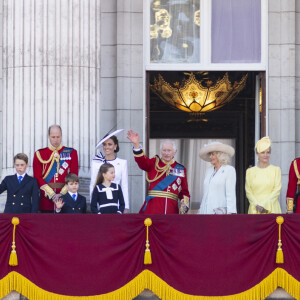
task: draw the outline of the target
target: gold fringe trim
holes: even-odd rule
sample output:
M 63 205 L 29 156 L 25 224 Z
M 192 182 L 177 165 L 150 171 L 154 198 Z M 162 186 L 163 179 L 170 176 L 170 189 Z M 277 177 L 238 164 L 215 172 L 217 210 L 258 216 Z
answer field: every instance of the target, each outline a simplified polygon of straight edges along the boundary
M 2 279 L 0 281 L 0 298 L 4 297 L 13 290 L 30 299 L 57 300 L 74 300 L 78 299 L 99 300 L 117 300 L 132 299 L 139 295 L 144 289 L 149 289 L 160 298 L 164 300 L 216 300 L 220 299 L 241 300 L 264 299 L 274 291 L 279 286 L 285 289 L 293 297 L 298 298 L 300 294 L 300 283 L 283 269 L 277 268 L 267 277 L 258 284 L 252 288 L 239 294 L 224 296 L 195 296 L 182 293 L 173 288 L 149 270 L 145 270 L 142 272 L 126 285 L 115 291 L 106 294 L 91 296 L 66 296 L 53 293 L 44 290 L 40 288 L 20 274 L 14 271 L 10 273 Z

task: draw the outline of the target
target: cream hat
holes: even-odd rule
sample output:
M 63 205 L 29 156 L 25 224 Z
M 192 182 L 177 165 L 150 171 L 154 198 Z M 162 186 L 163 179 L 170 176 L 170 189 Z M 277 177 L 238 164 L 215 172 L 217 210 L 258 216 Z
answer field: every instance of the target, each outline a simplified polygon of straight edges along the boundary
M 209 162 L 210 160 L 209 153 L 214 152 L 222 152 L 227 154 L 231 157 L 233 156 L 235 152 L 234 148 L 226 144 L 225 144 L 218 142 L 212 142 L 208 144 L 205 144 L 203 148 L 201 148 L 199 154 L 200 158 L 204 160 Z
M 266 136 L 261 139 L 256 143 L 255 148 L 258 154 L 259 153 L 263 152 L 265 151 L 271 147 L 271 140 Z

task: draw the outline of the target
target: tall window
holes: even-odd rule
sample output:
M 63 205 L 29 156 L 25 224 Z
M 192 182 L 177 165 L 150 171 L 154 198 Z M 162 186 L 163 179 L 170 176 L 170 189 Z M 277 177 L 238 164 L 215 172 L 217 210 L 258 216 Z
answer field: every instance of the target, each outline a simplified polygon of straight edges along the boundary
M 234 62 L 241 63 L 256 63 L 261 61 L 261 17 L 260 0 L 212 0 L 212 29 L 211 33 L 212 45 L 212 63 L 230 63 Z
M 196 63 L 200 61 L 200 0 L 181 0 L 177 1 L 161 0 L 151 0 L 150 40 L 151 54 L 150 53 L 152 63 L 158 62 L 163 63 Z
M 199 64 L 199 65 L 243 63 L 250 64 L 262 62 L 261 43 L 262 36 L 261 13 L 261 8 L 262 4 L 261 0 L 149 0 L 150 10 L 149 28 L 150 34 L 150 64 Z

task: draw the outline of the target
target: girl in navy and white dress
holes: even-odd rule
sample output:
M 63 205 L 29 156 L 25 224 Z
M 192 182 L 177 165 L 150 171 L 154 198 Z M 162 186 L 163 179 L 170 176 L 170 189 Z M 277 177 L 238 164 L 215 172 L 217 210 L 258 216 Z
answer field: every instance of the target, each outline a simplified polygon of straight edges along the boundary
M 113 165 L 115 169 L 115 177 L 113 182 L 119 184 L 122 188 L 123 195 L 125 203 L 125 213 L 129 211 L 129 206 L 128 183 L 128 175 L 127 160 L 116 157 L 119 150 L 119 143 L 117 137 L 112 134 L 107 135 L 97 144 L 96 148 L 101 148 L 103 145 L 103 149 L 104 155 L 100 152 L 96 155 L 92 161 L 91 166 L 90 196 L 90 199 L 92 199 L 92 193 L 93 193 L 97 177 L 101 166 L 105 163 L 109 163 Z M 115 131 L 117 132 L 121 130 Z
M 100 168 L 96 181 L 95 187 L 92 194 L 91 209 L 93 213 L 103 214 L 110 213 L 120 213 L 120 214 L 124 212 L 125 204 L 123 195 L 122 190 L 120 185 L 112 182 L 115 177 L 115 170 L 113 164 L 104 163 Z

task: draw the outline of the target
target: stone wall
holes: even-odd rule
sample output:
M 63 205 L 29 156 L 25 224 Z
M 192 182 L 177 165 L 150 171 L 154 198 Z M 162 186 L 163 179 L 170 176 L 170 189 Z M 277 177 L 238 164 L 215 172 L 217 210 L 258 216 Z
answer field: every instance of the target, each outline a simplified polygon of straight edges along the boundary
M 299 153 L 297 145 L 300 139 L 296 115 L 299 105 L 296 99 L 296 55 L 299 55 L 296 51 L 296 43 L 295 38 L 296 34 L 296 4 L 294 0 L 269 0 L 269 13 L 268 36 L 269 40 L 268 83 L 268 121 L 269 135 L 273 142 L 271 160 L 272 163 L 281 167 L 282 173 L 282 188 L 280 200 L 283 211 L 286 212 L 286 202 L 285 197 L 287 188 L 289 167 L 293 158 Z

